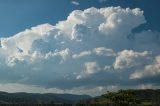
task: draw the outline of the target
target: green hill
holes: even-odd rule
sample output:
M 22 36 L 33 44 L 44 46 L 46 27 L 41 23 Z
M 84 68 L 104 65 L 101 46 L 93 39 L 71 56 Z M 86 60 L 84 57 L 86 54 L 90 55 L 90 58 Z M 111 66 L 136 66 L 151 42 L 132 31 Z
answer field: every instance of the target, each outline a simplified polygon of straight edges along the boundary
M 73 106 L 74 103 L 74 106 L 160 106 L 160 89 L 155 90 L 149 89 L 145 89 L 147 90 L 120 90 L 116 92 L 109 92 L 109 91 L 102 95 L 98 97 L 91 98 L 90 96 L 86 95 L 80 95 L 62 94 L 55 94 L 49 93 L 45 94 L 33 93 L 12 93 L 0 92 L 0 106 Z
M 92 105 L 101 106 L 99 105 L 108 106 L 160 106 L 160 92 L 159 88 L 158 90 L 145 89 L 147 90 L 120 90 L 117 92 L 109 92 L 109 91 L 105 94 L 98 97 L 93 98 L 88 100 L 79 102 L 79 106 L 83 104 L 91 106 L 89 105 Z

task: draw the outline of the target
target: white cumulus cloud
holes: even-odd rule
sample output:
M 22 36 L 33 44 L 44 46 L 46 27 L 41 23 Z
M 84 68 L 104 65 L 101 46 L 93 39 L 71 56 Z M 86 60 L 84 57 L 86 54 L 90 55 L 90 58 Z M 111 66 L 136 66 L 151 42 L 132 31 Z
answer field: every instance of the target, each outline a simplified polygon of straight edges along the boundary
M 114 65 L 114 68 L 117 69 L 121 69 L 128 68 L 141 65 L 143 66 L 151 61 L 150 54 L 149 52 L 145 51 L 141 53 L 139 52 L 135 52 L 131 50 L 124 50 L 120 52 L 119 52 L 117 57 L 116 58 Z
M 160 56 L 157 56 L 155 59 L 154 63 L 152 64 L 146 65 L 143 69 L 139 70 L 138 70 L 132 74 L 131 74 L 130 78 L 133 79 L 137 79 L 149 76 L 151 77 L 155 76 L 160 75 Z
M 26 30 L 9 37 L 0 38 L 0 83 L 14 83 L 28 85 L 33 85 L 48 89 L 54 87 L 58 89 L 64 89 L 62 90 L 70 89 L 74 90 L 75 87 L 82 88 L 94 87 L 96 89 L 101 86 L 124 85 L 128 86 L 134 84 L 140 85 L 141 83 L 136 83 L 132 80 L 139 78 L 140 80 L 144 76 L 148 78 L 151 76 L 159 75 L 159 64 L 160 64 L 158 55 L 160 54 L 160 48 L 159 50 L 160 42 L 160 33 L 149 30 L 142 30 L 141 32 L 137 32 L 133 33 L 132 30 L 137 27 L 146 22 L 143 11 L 138 8 L 132 9 L 128 8 L 114 7 L 107 7 L 98 9 L 93 7 L 83 10 L 75 10 L 70 13 L 66 20 L 60 21 L 55 25 L 45 24 L 39 25 Z M 124 70 L 122 71 L 113 71 L 115 70 Z M 152 82 L 159 84 L 157 80 L 157 82 Z

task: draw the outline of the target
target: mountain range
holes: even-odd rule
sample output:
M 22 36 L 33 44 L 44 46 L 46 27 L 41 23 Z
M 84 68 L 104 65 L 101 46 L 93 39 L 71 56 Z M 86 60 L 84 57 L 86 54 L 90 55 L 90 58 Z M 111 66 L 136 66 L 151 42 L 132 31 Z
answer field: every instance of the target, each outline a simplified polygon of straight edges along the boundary
M 29 103 L 33 104 L 31 103 L 38 103 L 36 104 L 41 103 L 45 104 L 54 103 L 75 103 L 81 100 L 85 100 L 91 98 L 91 96 L 87 95 L 79 95 L 67 94 L 63 94 L 47 93 L 43 94 L 37 93 L 26 93 L 22 92 L 18 93 L 14 93 L 0 92 L 0 104 L 13 103 L 18 104 Z

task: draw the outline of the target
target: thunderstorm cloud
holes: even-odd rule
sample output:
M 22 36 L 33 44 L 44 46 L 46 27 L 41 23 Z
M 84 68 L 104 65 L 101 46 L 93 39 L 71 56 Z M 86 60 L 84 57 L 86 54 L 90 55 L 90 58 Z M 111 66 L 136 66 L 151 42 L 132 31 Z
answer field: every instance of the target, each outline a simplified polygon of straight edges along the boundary
M 9 37 L 0 38 L 0 82 L 3 89 L 9 88 L 9 86 L 14 85 L 19 89 L 27 86 L 31 89 L 36 89 L 35 87 L 39 88 L 39 91 L 43 91 L 64 92 L 81 93 L 83 92 L 91 94 L 95 91 L 102 93 L 108 89 L 116 89 L 119 87 L 129 88 L 135 86 L 140 86 L 143 84 L 150 85 L 153 87 L 159 86 L 160 66 L 160 33 L 150 30 L 142 30 L 139 32 L 133 32 L 134 29 L 147 22 L 143 13 L 143 11 L 138 8 L 133 9 L 117 7 L 96 8 L 92 7 L 84 10 L 75 10 L 69 14 L 66 20 L 60 21 L 55 25 L 48 24 L 48 23 L 36 26 Z

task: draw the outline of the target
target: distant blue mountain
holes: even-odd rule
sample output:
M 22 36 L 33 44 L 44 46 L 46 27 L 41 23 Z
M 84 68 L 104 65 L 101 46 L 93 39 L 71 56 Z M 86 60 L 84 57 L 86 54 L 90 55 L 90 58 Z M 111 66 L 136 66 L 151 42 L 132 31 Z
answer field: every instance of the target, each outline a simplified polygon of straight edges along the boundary
M 87 95 L 81 95 L 65 94 L 58 94 L 48 93 L 44 94 L 34 93 L 22 93 L 24 92 L 18 93 L 14 93 L 0 92 L 0 104 L 9 103 L 21 103 L 19 104 L 28 103 L 47 103 L 45 104 L 50 103 L 75 103 L 81 100 L 83 100 L 91 98 L 91 96 Z

